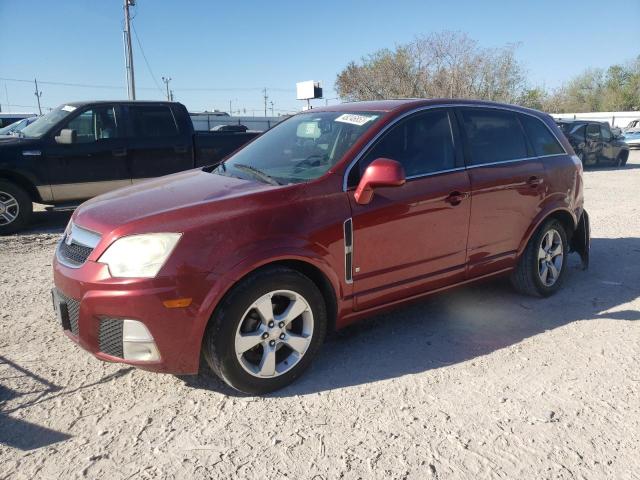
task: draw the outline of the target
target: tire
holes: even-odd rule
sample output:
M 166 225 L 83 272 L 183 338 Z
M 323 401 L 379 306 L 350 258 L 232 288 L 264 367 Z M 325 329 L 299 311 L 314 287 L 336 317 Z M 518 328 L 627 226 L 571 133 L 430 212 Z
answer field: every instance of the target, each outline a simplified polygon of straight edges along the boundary
M 628 153 L 622 152 L 620 152 L 617 158 L 615 163 L 617 167 L 623 167 L 626 165 L 628 158 Z
M 8 181 L 0 179 L 0 235 L 7 235 L 18 231 L 24 228 L 29 224 L 33 210 L 32 200 L 26 191 L 12 183 Z
M 520 293 L 533 296 L 547 297 L 557 292 L 561 286 L 567 270 L 568 244 L 567 236 L 564 226 L 557 219 L 548 219 L 535 232 L 520 258 L 516 267 L 511 276 L 511 281 L 515 289 Z M 542 252 L 548 244 L 549 246 L 548 256 L 541 258 Z M 553 253 L 557 251 L 557 245 L 561 245 L 560 258 Z M 552 282 L 553 270 L 549 264 L 550 262 L 557 272 Z M 553 238 L 551 244 L 546 243 Z
M 326 304 L 320 291 L 310 279 L 297 271 L 282 267 L 267 267 L 252 274 L 243 280 L 227 294 L 210 319 L 203 344 L 204 356 L 212 371 L 231 387 L 241 392 L 251 394 L 263 394 L 282 388 L 291 383 L 303 373 L 321 348 L 326 334 L 327 322 Z M 296 307 L 290 316 L 285 315 L 296 303 Z M 296 347 L 298 351 L 289 346 L 289 342 Z M 283 326 L 280 322 L 290 322 Z M 246 347 L 255 344 L 251 349 Z

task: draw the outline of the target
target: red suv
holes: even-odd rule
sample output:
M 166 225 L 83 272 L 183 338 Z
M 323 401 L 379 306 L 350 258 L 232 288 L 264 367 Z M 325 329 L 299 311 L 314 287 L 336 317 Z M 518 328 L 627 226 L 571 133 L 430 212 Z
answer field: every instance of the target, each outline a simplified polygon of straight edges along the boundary
M 284 121 L 214 167 L 193 170 L 153 180 L 92 199 L 76 210 L 55 253 L 53 303 L 66 334 L 100 359 L 131 364 L 150 370 L 180 374 L 197 374 L 201 352 L 214 372 L 230 385 L 243 392 L 262 393 L 286 386 L 303 372 L 320 349 L 326 333 L 381 310 L 458 285 L 500 274 L 510 274 L 515 287 L 523 293 L 541 296 L 553 294 L 563 282 L 569 252 L 578 251 L 586 268 L 589 251 L 589 221 L 583 206 L 582 165 L 550 116 L 533 110 L 486 102 L 439 100 L 396 100 L 345 104 L 304 112 Z

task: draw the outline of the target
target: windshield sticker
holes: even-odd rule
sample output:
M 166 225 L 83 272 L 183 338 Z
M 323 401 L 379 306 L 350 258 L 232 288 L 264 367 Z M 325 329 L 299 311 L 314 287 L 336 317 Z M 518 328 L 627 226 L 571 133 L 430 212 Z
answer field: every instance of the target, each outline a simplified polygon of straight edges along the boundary
M 372 120 L 376 119 L 379 115 L 370 115 L 348 114 L 343 114 L 335 119 L 336 122 L 340 122 L 347 123 L 359 126 L 361 126 Z
M 62 109 L 63 111 L 72 112 L 76 109 L 76 107 L 67 105 L 65 105 Z

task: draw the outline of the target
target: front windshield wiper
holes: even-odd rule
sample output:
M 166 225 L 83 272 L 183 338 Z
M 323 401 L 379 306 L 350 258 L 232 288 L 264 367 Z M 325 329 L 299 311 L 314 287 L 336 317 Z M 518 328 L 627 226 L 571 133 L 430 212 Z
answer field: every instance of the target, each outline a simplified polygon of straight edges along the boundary
M 262 180 L 267 183 L 271 185 L 277 186 L 282 184 L 267 174 L 252 166 L 243 164 L 233 164 L 232 166 L 237 169 L 243 171 L 247 172 Z

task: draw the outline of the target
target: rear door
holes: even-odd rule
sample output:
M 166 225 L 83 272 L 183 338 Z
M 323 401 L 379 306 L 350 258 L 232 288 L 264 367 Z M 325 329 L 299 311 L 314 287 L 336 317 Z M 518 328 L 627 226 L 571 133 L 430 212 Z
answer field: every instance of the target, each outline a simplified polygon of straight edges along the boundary
M 100 104 L 75 112 L 70 118 L 55 134 L 62 129 L 70 129 L 76 131 L 76 139 L 74 144 L 58 144 L 52 136 L 45 148 L 45 159 L 48 168 L 53 198 L 55 202 L 67 202 L 86 199 L 132 183 L 127 160 L 121 112 L 117 105 Z
M 407 180 L 405 185 L 399 187 L 377 188 L 370 204 L 361 205 L 354 201 L 353 189 L 348 191 L 352 212 L 353 263 L 347 274 L 352 276 L 357 309 L 363 309 L 408 297 L 463 280 L 465 272 L 467 239 L 470 208 L 470 183 L 465 169 L 453 111 L 449 109 L 429 109 L 402 120 L 388 130 L 353 168 L 349 177 L 349 185 L 354 187 L 367 166 L 377 158 L 384 157 L 398 161 L 403 165 Z
M 463 132 L 467 151 L 466 160 L 471 183 L 472 196 L 468 246 L 469 265 L 467 274 L 470 278 L 490 273 L 512 266 L 519 245 L 533 219 L 539 211 L 544 194 L 545 171 L 542 161 L 536 157 L 526 138 L 521 124 L 516 113 L 507 109 L 470 107 L 463 107 L 458 110 L 458 116 Z
M 193 167 L 192 146 L 191 132 L 183 131 L 185 127 L 180 127 L 172 109 L 166 104 L 139 104 L 127 106 L 129 148 L 128 153 L 131 162 L 132 178 L 134 183 L 146 179 L 186 170 Z
M 589 123 L 586 125 L 585 140 L 585 146 L 583 162 L 586 165 L 593 165 L 597 163 L 602 156 L 603 145 L 600 130 L 600 124 L 594 123 Z
M 612 145 L 613 137 L 612 133 L 608 124 L 602 123 L 600 126 L 600 134 L 602 145 L 601 155 L 600 160 L 606 162 L 614 162 L 616 155 L 616 148 Z

